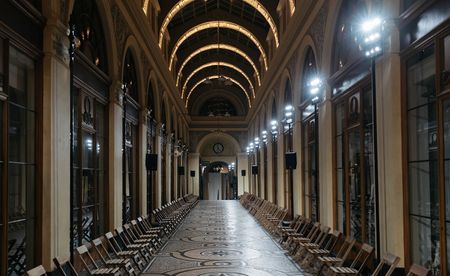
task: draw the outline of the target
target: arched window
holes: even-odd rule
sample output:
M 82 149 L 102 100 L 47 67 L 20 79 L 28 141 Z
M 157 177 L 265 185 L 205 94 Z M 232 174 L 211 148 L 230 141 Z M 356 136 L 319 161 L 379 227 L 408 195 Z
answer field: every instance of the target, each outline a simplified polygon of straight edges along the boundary
M 352 30 L 363 17 L 368 15 L 365 1 L 357 0 L 353 1 L 342 1 L 338 23 L 336 25 L 334 43 L 335 47 L 333 69 L 340 74 L 332 82 L 334 100 L 333 105 L 335 156 L 335 177 L 337 228 L 345 234 L 351 236 L 360 242 L 364 242 L 376 247 L 376 208 L 374 172 L 373 133 L 372 129 L 373 119 L 371 115 L 372 105 L 372 93 L 370 85 L 370 74 L 366 68 L 369 68 L 367 59 L 360 59 L 363 54 L 355 41 L 356 30 Z
M 368 14 L 365 0 L 354 0 L 350 1 L 342 1 L 342 5 L 340 9 L 339 19 L 336 25 L 335 38 L 333 43 L 334 47 L 332 74 L 338 71 L 357 60 L 359 58 L 363 56 L 363 53 L 359 50 L 358 45 L 355 41 L 356 29 L 357 23 Z
M 316 107 L 310 102 L 312 98 L 309 85 L 310 81 L 317 76 L 317 68 L 314 53 L 311 47 L 308 47 L 303 65 L 302 88 L 301 98 L 303 103 L 304 103 L 302 111 L 302 131 L 303 135 L 302 144 L 302 176 L 303 184 L 304 206 L 305 213 L 314 221 L 319 221 L 319 202 L 318 191 L 319 187 L 317 178 L 318 172 L 318 168 L 317 155 L 316 151 L 318 148 L 316 130 Z
M 147 108 L 149 112 L 149 115 L 147 119 L 147 149 L 146 151 L 148 159 L 150 154 L 155 154 L 156 137 L 156 129 L 155 110 L 154 97 L 153 84 L 151 79 L 148 84 L 147 93 Z M 156 181 L 156 174 L 152 172 L 154 171 L 154 166 L 151 168 L 147 168 L 147 213 L 150 214 L 155 207 L 156 209 L 156 191 L 154 188 Z
M 278 199 L 277 200 L 278 195 L 278 191 L 277 187 L 278 179 L 278 145 L 276 135 L 278 134 L 272 134 L 272 188 L 272 202 L 277 205 Z M 276 121 L 278 123 L 276 102 L 275 97 L 272 102 L 272 106 L 271 119 L 272 121 Z M 277 130 L 275 131 L 278 131 L 278 127 L 277 125 Z
M 127 88 L 123 103 L 124 116 L 123 117 L 123 136 L 124 138 L 123 145 L 125 149 L 123 159 L 124 164 L 123 177 L 123 209 L 122 216 L 124 224 L 135 218 L 140 214 L 139 205 L 139 198 L 138 193 L 139 189 L 138 184 L 138 131 L 138 114 L 139 107 L 137 102 L 138 88 L 138 83 L 135 64 L 131 49 L 128 49 L 123 63 L 122 74 L 122 82 Z
M 311 99 L 312 95 L 309 92 L 308 83 L 315 77 L 317 77 L 317 69 L 316 60 L 314 54 L 314 53 L 311 47 L 308 47 L 307 51 L 306 52 L 304 64 L 303 63 L 301 94 L 301 103 L 305 102 L 306 100 Z
M 138 88 L 137 77 L 135 61 L 134 60 L 131 49 L 128 49 L 126 53 L 123 70 L 123 83 L 127 85 L 128 93 L 129 97 L 131 97 L 134 101 L 138 102 Z
M 166 171 L 167 163 L 166 153 L 167 151 L 166 146 L 167 142 L 167 138 L 166 134 L 167 130 L 167 126 L 166 105 L 164 101 L 163 100 L 161 107 L 161 121 L 162 127 L 161 125 L 162 130 L 160 134 L 162 136 L 161 143 L 161 198 L 161 204 L 163 205 L 167 203 L 168 202 L 168 198 L 167 189 L 167 175 Z
M 104 72 L 107 73 L 107 61 L 104 34 L 101 22 L 101 17 L 98 11 L 95 1 L 87 0 L 76 0 L 75 2 L 70 20 L 70 24 L 74 26 L 75 36 L 76 36 L 75 47 L 79 50 L 78 54 L 82 54 L 86 58 Z
M 76 37 L 75 44 L 74 75 L 75 75 L 72 92 L 73 132 L 74 138 L 72 148 L 74 158 L 72 165 L 73 180 L 71 210 L 72 222 L 70 232 L 72 243 L 74 247 L 90 241 L 105 231 L 107 223 L 106 218 L 105 194 L 108 183 L 106 161 L 108 157 L 107 145 L 108 141 L 108 113 L 107 105 L 109 97 L 107 93 L 109 86 L 109 80 L 102 77 L 107 71 L 107 66 L 105 40 L 98 10 L 95 1 L 83 0 L 76 0 L 70 20 L 70 24 L 74 27 Z

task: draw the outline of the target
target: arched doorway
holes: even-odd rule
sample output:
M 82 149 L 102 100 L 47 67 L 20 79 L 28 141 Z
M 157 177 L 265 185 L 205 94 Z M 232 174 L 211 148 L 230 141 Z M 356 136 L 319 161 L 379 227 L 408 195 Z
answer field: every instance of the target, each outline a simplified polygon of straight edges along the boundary
M 234 195 L 236 194 L 234 190 L 237 188 L 235 184 L 235 174 L 232 168 L 231 164 L 221 161 L 216 161 L 204 166 L 201 175 L 203 185 L 202 189 L 203 199 L 208 200 L 223 200 L 234 199 Z

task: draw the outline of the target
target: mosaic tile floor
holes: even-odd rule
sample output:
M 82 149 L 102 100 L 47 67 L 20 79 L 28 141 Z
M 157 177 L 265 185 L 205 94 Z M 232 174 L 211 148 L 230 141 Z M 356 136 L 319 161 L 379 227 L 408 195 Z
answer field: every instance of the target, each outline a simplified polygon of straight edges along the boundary
M 303 275 L 301 270 L 270 237 L 247 211 L 240 205 L 239 201 L 200 201 L 198 205 L 194 208 L 177 231 L 168 241 L 160 253 L 156 255 L 147 272 L 142 275 L 238 275 L 274 276 L 279 275 Z

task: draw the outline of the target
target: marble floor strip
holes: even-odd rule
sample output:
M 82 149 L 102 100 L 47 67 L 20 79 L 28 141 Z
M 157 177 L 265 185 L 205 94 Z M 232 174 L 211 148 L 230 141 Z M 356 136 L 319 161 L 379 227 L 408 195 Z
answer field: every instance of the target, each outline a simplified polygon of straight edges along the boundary
M 256 275 L 260 276 L 295 275 L 304 275 L 299 267 L 285 253 L 281 247 L 272 239 L 246 210 L 236 201 L 200 201 L 198 205 L 194 208 L 174 235 L 169 239 L 164 247 L 156 256 L 144 275 Z

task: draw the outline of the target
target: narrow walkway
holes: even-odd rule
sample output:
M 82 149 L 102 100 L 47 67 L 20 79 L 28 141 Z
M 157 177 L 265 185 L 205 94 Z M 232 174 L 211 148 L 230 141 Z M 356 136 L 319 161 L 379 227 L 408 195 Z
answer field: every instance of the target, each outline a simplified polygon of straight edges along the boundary
M 165 246 L 155 258 L 145 275 L 256 275 L 260 276 L 289 275 L 303 275 L 300 269 L 287 257 L 282 249 L 271 238 L 245 209 L 236 201 L 200 201 L 198 205 L 194 208 L 177 231 L 169 240 Z

